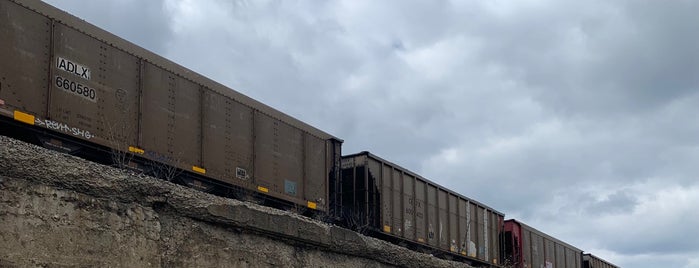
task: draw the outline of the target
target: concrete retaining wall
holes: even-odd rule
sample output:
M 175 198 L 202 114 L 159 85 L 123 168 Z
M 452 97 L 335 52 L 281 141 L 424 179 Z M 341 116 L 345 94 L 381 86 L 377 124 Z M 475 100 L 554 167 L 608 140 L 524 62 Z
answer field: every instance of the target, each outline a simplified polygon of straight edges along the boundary
M 0 267 L 252 267 L 469 267 L 464 264 L 439 259 L 426 254 L 417 253 L 401 247 L 291 213 L 244 202 L 213 196 L 149 177 L 132 174 L 0 136 Z

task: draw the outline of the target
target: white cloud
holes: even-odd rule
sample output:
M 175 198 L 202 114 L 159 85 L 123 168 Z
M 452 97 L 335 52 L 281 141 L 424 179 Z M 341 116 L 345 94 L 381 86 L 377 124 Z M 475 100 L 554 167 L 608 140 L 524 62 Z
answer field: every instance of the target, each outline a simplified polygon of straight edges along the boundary
M 402 54 L 401 57 L 411 68 L 415 74 L 431 80 L 439 80 L 459 74 L 454 73 L 461 70 L 460 65 L 467 63 L 473 62 L 478 52 L 478 41 L 473 39 L 468 39 L 462 36 L 456 36 L 449 39 L 441 40 L 426 47 L 422 47 Z

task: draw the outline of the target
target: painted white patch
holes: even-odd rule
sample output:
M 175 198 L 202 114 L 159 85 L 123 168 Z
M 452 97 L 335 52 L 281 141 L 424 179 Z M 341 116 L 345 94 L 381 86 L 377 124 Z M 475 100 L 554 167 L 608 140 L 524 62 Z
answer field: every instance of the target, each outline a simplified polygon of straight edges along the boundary
M 56 68 L 75 75 L 84 79 L 90 80 L 91 76 L 91 70 L 86 66 L 82 65 L 70 60 L 60 57 L 56 57 Z

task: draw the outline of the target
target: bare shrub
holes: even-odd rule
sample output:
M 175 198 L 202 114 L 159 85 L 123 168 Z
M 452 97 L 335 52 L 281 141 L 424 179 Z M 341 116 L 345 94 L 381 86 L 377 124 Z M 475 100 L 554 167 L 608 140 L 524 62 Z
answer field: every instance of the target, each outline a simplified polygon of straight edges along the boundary
M 347 225 L 347 227 L 359 233 L 363 234 L 367 234 L 370 229 L 370 223 L 366 220 L 366 216 L 364 212 L 357 210 L 353 210 L 349 215 L 345 215 L 344 219 Z

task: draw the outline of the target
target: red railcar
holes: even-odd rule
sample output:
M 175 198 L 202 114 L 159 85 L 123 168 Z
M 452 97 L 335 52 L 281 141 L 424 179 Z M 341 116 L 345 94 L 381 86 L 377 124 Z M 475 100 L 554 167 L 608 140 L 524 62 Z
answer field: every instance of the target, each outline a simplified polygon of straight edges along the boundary
M 577 248 L 513 219 L 505 220 L 504 229 L 504 252 L 505 264 L 511 265 L 516 268 L 582 268 L 582 255 L 583 251 Z

